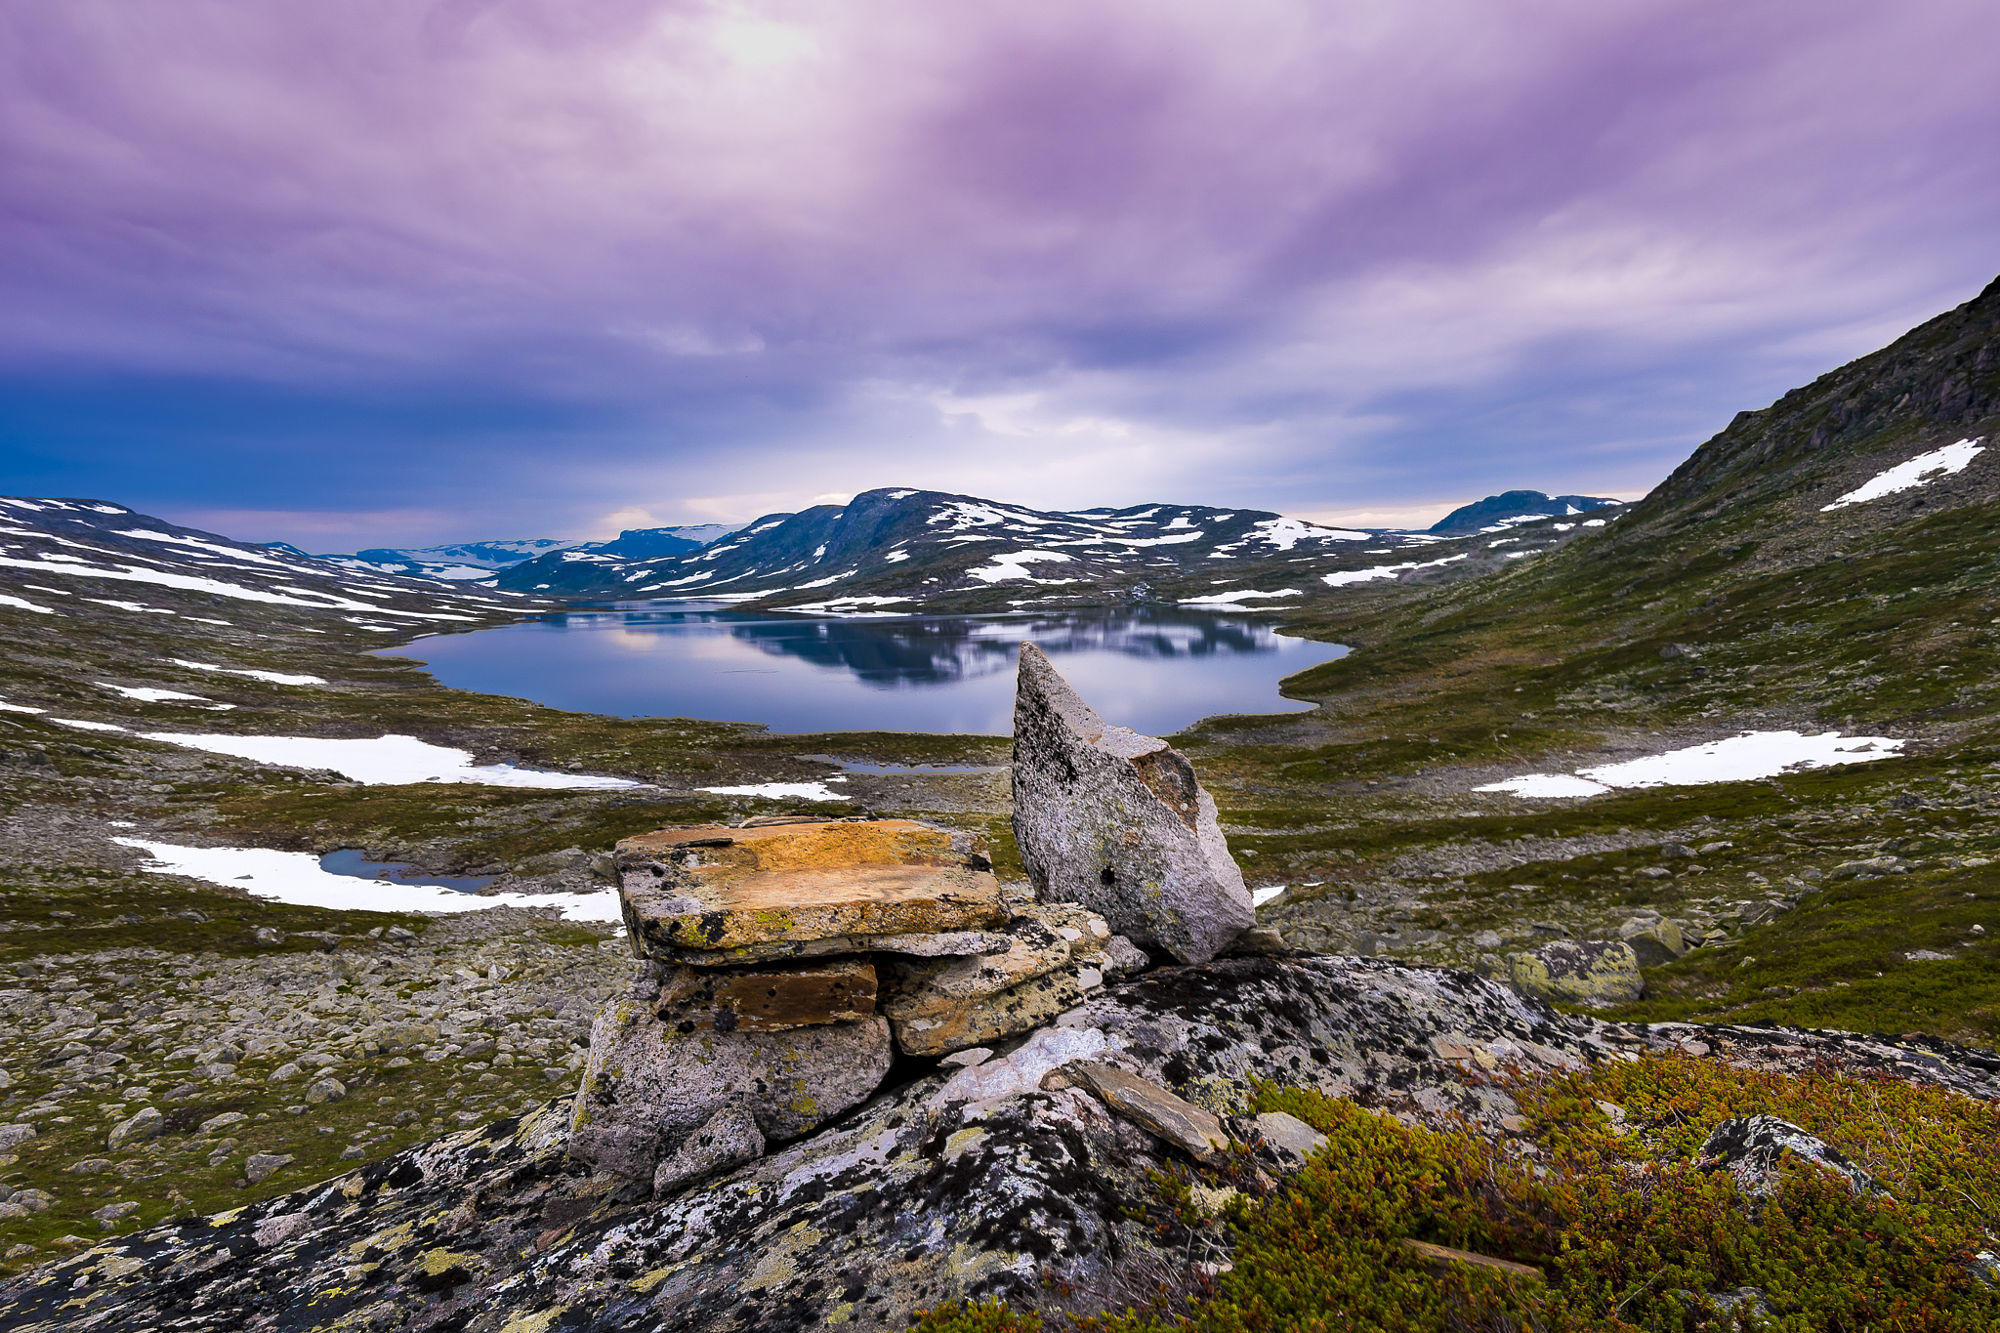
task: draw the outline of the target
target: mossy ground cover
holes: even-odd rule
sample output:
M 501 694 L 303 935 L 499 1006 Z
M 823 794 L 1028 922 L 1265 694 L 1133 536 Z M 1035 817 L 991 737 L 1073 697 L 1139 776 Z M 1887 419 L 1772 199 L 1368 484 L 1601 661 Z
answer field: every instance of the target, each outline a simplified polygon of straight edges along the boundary
M 1109 1315 L 1080 1317 L 985 1303 L 930 1312 L 919 1325 L 930 1333 L 1020 1333 L 1067 1328 L 1103 1333 L 1281 1330 L 1761 1330 L 1987 1330 L 2000 1321 L 2000 1292 L 1976 1256 L 1991 1248 L 2000 1190 L 2000 1106 L 1898 1082 L 1821 1070 L 1771 1075 L 1681 1056 L 1649 1056 L 1567 1076 L 1511 1084 L 1529 1129 L 1510 1145 L 1459 1128 L 1425 1129 L 1317 1093 L 1266 1087 L 1258 1109 L 1287 1111 L 1315 1125 L 1331 1141 L 1277 1191 L 1244 1193 L 1226 1212 L 1228 1263 L 1217 1274 L 1193 1273 L 1152 1302 Z M 1729 1172 L 1711 1169 L 1697 1155 L 1710 1131 L 1725 1118 L 1775 1114 L 1826 1140 L 1869 1173 L 1879 1188 L 1862 1193 L 1810 1163 L 1791 1162 L 1767 1199 L 1747 1197 Z M 1539 1268 L 1540 1280 L 1463 1263 L 1429 1261 L 1405 1244 L 1413 1239 Z M 1162 1181 L 1161 1227 L 1190 1225 L 1186 1180 Z

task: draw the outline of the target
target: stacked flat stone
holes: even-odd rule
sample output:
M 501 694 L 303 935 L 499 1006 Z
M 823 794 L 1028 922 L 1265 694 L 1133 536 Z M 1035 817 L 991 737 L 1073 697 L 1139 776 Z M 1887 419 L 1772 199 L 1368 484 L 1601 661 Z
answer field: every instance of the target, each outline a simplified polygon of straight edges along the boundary
M 617 844 L 625 926 L 646 967 L 638 990 L 600 1014 L 574 1115 L 570 1153 L 594 1168 L 647 1181 L 660 1193 L 762 1153 L 767 1144 L 795 1138 L 868 1099 L 886 1078 L 895 1054 L 937 1057 L 1043 1025 L 1111 977 L 1144 965 L 1145 956 L 1090 910 L 1003 891 L 976 837 L 913 821 L 788 819 L 658 830 Z

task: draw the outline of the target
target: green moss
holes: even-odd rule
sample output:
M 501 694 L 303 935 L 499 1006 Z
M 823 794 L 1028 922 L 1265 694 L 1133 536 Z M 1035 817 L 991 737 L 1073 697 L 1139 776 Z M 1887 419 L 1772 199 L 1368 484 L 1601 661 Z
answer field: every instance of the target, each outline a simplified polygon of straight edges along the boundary
M 1829 1073 L 1761 1074 L 1678 1056 L 1653 1056 L 1566 1076 L 1513 1082 L 1537 1152 L 1532 1159 L 1464 1130 L 1430 1131 L 1307 1090 L 1262 1088 L 1256 1109 L 1289 1111 L 1329 1136 L 1329 1143 L 1277 1193 L 1236 1203 L 1229 1214 L 1230 1267 L 1210 1281 L 1194 1273 L 1156 1305 L 1062 1322 L 1093 1333 L 1246 1333 L 1250 1330 L 1487 1330 L 1878 1329 L 1972 1333 L 2000 1322 L 2000 1291 L 1978 1275 L 1973 1255 L 1992 1244 L 1983 1230 L 2000 1198 L 2000 1105 L 1888 1080 Z M 1692 1155 L 1721 1120 L 1758 1113 L 1777 1114 L 1831 1141 L 1876 1177 L 1882 1192 L 1857 1195 L 1842 1181 L 1802 1163 L 1761 1203 L 1743 1198 L 1729 1172 L 1708 1170 Z M 1042 1319 L 988 1303 L 929 1312 L 919 1324 L 930 1333 L 1040 1330 Z M 1539 1279 L 1459 1262 L 1432 1264 L 1405 1243 L 1416 1240 L 1536 1267 Z M 1614 1127 L 1602 1104 L 1618 1105 L 1623 1122 Z

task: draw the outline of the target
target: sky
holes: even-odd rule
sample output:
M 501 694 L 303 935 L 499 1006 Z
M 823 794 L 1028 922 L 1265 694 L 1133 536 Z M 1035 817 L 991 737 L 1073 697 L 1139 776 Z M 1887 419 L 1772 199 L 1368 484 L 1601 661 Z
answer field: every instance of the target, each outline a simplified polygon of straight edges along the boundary
M 625 526 L 746 519 L 888 485 L 939 488 L 1057 509 L 1178 500 L 1400 526 L 1501 488 L 1636 496 L 1731 418 L 1971 297 L 2000 271 L 2000 9 L 1986 0 L 1543 0 L 1009 0 L 1002 5 L 873 0 L 299 0 L 11 0 L 0 8 L 0 492 L 101 497 L 220 533 L 323 550 L 494 537 L 607 535 Z

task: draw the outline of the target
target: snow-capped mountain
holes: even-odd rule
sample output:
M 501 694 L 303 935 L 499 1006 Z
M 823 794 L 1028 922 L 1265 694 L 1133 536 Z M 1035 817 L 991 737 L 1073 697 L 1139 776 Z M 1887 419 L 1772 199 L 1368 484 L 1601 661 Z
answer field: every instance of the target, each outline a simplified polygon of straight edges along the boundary
M 1460 507 L 1429 528 L 1431 535 L 1462 536 L 1546 518 L 1572 517 L 1603 509 L 1623 506 L 1622 502 L 1612 499 L 1579 495 L 1550 496 L 1536 490 L 1509 490 Z
M 367 630 L 404 633 L 456 623 L 475 624 L 525 609 L 519 594 L 456 588 L 305 555 L 294 549 L 240 541 L 178 525 L 102 500 L 0 496 L 0 604 L 52 619 L 84 611 L 96 617 L 108 610 L 141 617 L 174 617 L 215 626 L 239 627 L 244 616 L 330 617 Z
M 499 586 L 526 592 L 603 597 L 708 597 L 841 611 L 940 604 L 998 606 L 1051 597 L 1091 599 L 1149 597 L 1243 605 L 1254 599 L 1300 596 L 1322 573 L 1368 571 L 1360 577 L 1391 577 L 1421 562 L 1387 563 L 1378 558 L 1433 538 L 1327 527 L 1266 511 L 1164 503 L 1073 511 L 1045 511 L 963 495 L 904 488 L 871 490 L 846 504 L 768 515 L 696 551 L 631 558 L 606 545 L 551 553 L 501 572 Z M 1269 586 L 1272 580 L 1292 582 L 1289 591 Z
M 387 573 L 455 582 L 490 582 L 498 572 L 546 554 L 570 550 L 606 551 L 632 559 L 696 550 L 739 529 L 730 524 L 702 524 L 628 530 L 609 542 L 542 538 L 481 541 L 412 548 L 369 548 L 349 554 L 328 554 L 317 557 L 353 568 L 370 568 Z M 270 543 L 271 547 L 303 556 L 304 552 L 286 543 Z

